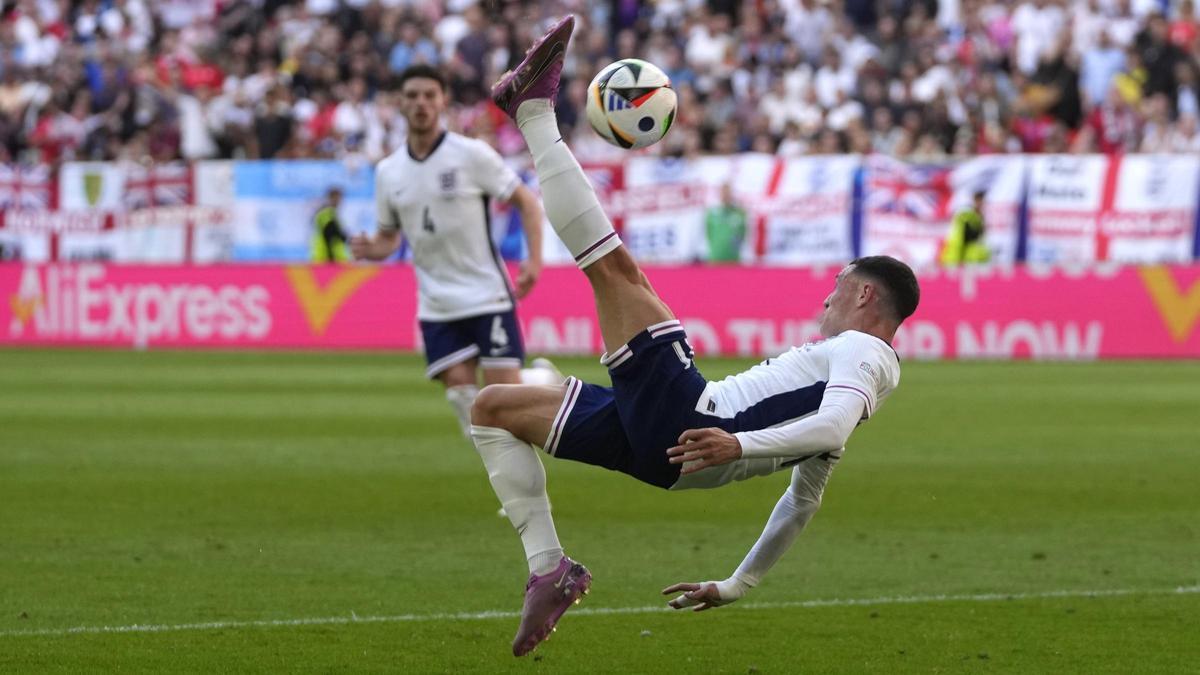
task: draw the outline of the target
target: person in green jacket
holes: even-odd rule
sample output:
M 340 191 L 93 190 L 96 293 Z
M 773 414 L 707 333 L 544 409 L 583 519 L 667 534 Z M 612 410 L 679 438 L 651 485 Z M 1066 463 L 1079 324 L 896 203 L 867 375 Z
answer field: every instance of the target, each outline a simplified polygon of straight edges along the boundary
M 314 230 L 311 243 L 311 260 L 316 263 L 338 263 L 350 260 L 346 243 L 348 238 L 341 226 L 338 211 L 342 197 L 342 190 L 336 186 L 329 189 L 326 201 L 314 216 Z
M 708 263 L 740 263 L 742 246 L 745 239 L 747 227 L 747 211 L 735 201 L 731 185 L 725 183 L 721 188 L 721 202 L 707 210 L 705 216 L 705 228 L 708 247 Z
M 987 263 L 991 255 L 985 241 L 986 230 L 983 215 L 983 205 L 986 192 L 978 191 L 974 193 L 972 203 L 955 214 L 952 221 L 949 234 L 943 243 L 940 258 L 941 263 L 945 266 L 957 266 L 965 264 Z

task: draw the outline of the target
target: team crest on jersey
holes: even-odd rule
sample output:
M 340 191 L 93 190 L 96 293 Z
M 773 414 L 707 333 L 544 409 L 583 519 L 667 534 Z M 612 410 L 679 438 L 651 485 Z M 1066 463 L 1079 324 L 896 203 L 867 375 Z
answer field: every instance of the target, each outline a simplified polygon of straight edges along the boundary
M 456 190 L 457 177 L 457 173 L 455 169 L 452 169 L 439 174 L 440 187 L 443 192 L 450 192 Z

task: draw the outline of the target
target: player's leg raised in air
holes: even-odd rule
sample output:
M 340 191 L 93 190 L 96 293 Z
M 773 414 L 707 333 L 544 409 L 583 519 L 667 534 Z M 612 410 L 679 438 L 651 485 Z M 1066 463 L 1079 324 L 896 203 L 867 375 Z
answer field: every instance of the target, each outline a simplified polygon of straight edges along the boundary
M 609 367 L 615 389 L 584 383 L 572 377 L 558 387 L 492 386 L 482 391 L 473 408 L 472 434 L 495 491 L 524 544 L 530 573 L 520 627 L 513 643 L 514 655 L 527 654 L 551 633 L 560 617 L 589 588 L 591 572 L 564 555 L 550 513 L 544 470 L 533 445 L 540 445 L 549 454 L 618 470 L 661 488 L 670 487 L 679 475 L 679 467 L 668 462 L 664 450 L 676 441 L 667 423 L 658 431 L 664 439 L 646 438 L 623 424 L 617 409 L 638 408 L 639 416 L 655 414 L 655 406 L 665 405 L 661 392 L 645 384 L 656 377 L 671 380 L 686 369 L 695 377 L 677 379 L 702 388 L 704 380 L 694 371 L 681 327 L 621 243 L 583 171 L 560 136 L 553 107 L 566 48 L 573 28 L 572 17 L 560 21 L 530 49 L 522 63 L 498 82 L 492 92 L 496 103 L 515 119 L 533 156 L 547 218 L 591 283 L 606 353 L 603 362 Z M 652 446 L 663 452 L 636 452 Z

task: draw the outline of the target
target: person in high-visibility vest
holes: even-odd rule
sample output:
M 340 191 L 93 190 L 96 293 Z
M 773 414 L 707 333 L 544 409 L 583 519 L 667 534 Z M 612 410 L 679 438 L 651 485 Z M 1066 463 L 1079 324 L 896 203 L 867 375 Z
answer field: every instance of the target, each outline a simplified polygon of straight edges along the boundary
M 350 260 L 349 252 L 347 248 L 347 237 L 341 226 L 338 211 L 342 197 L 342 190 L 336 186 L 329 189 L 326 201 L 314 216 L 314 229 L 311 241 L 311 260 L 317 263 L 336 263 Z
M 959 211 L 954 215 L 948 235 L 943 243 L 939 261 L 945 266 L 957 266 L 965 264 L 987 263 L 991 255 L 984 237 L 986 231 L 982 209 L 986 193 L 978 190 L 973 196 L 972 203 Z

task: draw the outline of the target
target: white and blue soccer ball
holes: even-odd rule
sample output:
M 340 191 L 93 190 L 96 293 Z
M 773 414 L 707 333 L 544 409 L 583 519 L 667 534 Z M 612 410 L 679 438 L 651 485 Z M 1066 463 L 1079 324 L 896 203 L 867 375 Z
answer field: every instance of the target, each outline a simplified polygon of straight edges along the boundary
M 647 147 L 661 140 L 669 130 L 675 118 L 677 99 L 668 77 L 661 69 L 646 61 L 631 58 L 617 61 L 602 69 L 589 84 L 586 111 L 588 120 L 594 130 L 609 143 L 625 149 L 635 149 Z

